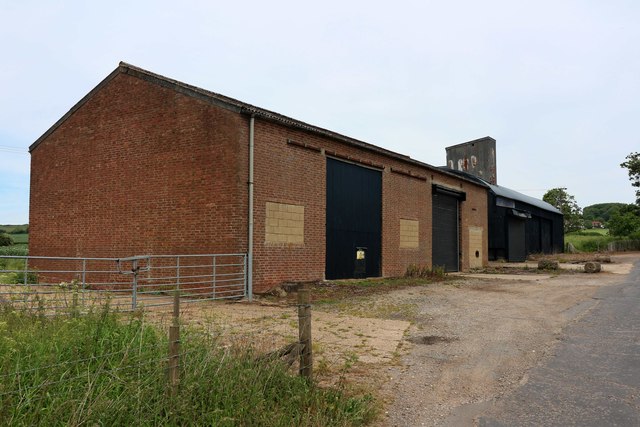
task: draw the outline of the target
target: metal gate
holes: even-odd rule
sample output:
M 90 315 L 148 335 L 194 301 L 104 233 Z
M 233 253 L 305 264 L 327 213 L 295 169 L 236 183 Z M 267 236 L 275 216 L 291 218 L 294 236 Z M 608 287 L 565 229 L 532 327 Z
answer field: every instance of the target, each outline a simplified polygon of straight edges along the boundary
M 445 190 L 441 190 L 434 188 L 432 199 L 432 215 L 433 219 L 432 224 L 432 266 L 444 267 L 446 272 L 452 272 L 459 271 L 459 200 L 462 196 L 455 194 L 447 194 Z
M 72 298 L 93 304 L 108 303 L 122 310 L 133 310 L 143 307 L 173 305 L 172 297 L 177 290 L 182 301 L 191 302 L 244 297 L 251 294 L 247 289 L 246 273 L 247 269 L 246 254 L 199 254 L 195 255 L 149 255 L 120 258 L 90 258 L 23 256 L 10 256 L 0 257 L 0 301 L 24 305 L 43 304 L 47 310 L 54 311 L 67 305 Z
M 325 273 L 327 279 L 336 279 L 360 277 L 380 277 L 381 247 L 382 199 L 382 176 L 380 171 L 332 159 L 327 157 L 326 208 L 326 256 Z

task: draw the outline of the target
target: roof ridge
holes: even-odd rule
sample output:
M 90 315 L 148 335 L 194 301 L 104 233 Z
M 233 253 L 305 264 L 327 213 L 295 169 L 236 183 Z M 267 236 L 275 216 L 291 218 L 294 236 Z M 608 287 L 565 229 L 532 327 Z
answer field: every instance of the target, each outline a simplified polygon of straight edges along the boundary
M 267 120 L 278 122 L 286 126 L 294 127 L 319 134 L 323 136 L 408 163 L 416 166 L 446 174 L 476 185 L 482 185 L 470 179 L 442 170 L 436 166 L 413 159 L 409 156 L 386 149 L 339 133 L 304 122 L 276 112 L 255 106 L 236 99 L 170 78 L 133 65 L 120 60 L 118 67 L 113 71 L 77 103 L 61 118 L 52 126 L 28 148 L 31 153 L 39 144 L 104 86 L 117 75 L 121 73 L 144 79 L 178 91 L 186 95 L 197 96 L 212 101 L 219 106 L 229 108 L 240 113 L 255 115 Z

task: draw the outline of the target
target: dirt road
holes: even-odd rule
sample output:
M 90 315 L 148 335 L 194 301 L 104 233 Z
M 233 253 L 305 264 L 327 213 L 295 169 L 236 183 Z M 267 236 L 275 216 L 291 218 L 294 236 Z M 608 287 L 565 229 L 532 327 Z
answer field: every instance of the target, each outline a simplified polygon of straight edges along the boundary
M 472 416 L 495 398 L 510 392 L 527 382 L 527 372 L 541 362 L 558 341 L 564 328 L 588 312 L 596 304 L 592 297 L 599 288 L 612 285 L 622 280 L 640 254 L 613 257 L 614 264 L 604 264 L 604 272 L 597 274 L 539 274 L 534 270 L 527 274 L 463 275 L 455 280 L 370 295 L 360 295 L 331 304 L 316 304 L 313 308 L 314 373 L 318 382 L 324 384 L 340 381 L 373 393 L 381 403 L 380 426 L 473 425 Z M 262 345 L 268 350 L 295 341 L 297 333 L 296 308 L 282 301 L 259 304 L 195 304 L 192 309 L 185 307 L 182 317 L 189 323 L 200 323 L 214 333 L 238 339 L 248 338 L 252 345 Z

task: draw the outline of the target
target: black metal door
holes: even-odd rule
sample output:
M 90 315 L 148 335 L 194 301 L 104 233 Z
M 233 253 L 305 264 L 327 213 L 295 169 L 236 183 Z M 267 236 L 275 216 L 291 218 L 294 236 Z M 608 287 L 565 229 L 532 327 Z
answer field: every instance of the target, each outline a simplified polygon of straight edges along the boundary
M 552 224 L 550 220 L 546 219 L 541 219 L 541 249 L 543 253 L 553 253 L 552 238 Z
M 529 254 L 540 253 L 542 245 L 541 233 L 540 218 L 534 216 L 534 217 L 527 220 L 525 225 L 526 243 L 526 253 Z
M 433 266 L 444 267 L 446 272 L 454 272 L 459 270 L 459 203 L 458 198 L 444 194 L 434 193 L 432 199 L 433 214 L 432 212 L 432 241 L 433 251 L 432 262 Z
M 507 258 L 509 262 L 522 262 L 526 260 L 525 230 L 525 220 L 517 217 L 509 216 L 508 219 L 508 245 L 507 252 L 508 250 Z
M 327 163 L 326 212 L 326 279 L 335 279 L 380 276 L 382 204 L 382 176 L 380 171 L 362 167 L 328 158 Z

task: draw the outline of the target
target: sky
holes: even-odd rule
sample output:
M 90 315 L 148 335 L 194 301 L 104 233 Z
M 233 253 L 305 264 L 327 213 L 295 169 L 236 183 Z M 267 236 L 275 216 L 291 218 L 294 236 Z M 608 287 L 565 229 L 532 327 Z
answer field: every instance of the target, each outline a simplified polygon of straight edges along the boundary
M 28 223 L 30 145 L 115 68 L 121 61 L 392 150 L 436 166 L 445 165 L 445 147 L 489 135 L 497 140 L 497 183 L 540 199 L 550 188 L 565 187 L 581 207 L 606 202 L 632 203 L 636 199 L 626 171 L 619 166 L 630 152 L 640 151 L 640 4 L 637 0 L 433 1 L 254 1 L 230 2 L 208 1 L 20 1 L 0 0 L 0 38 L 3 42 L 0 72 L 0 224 Z

